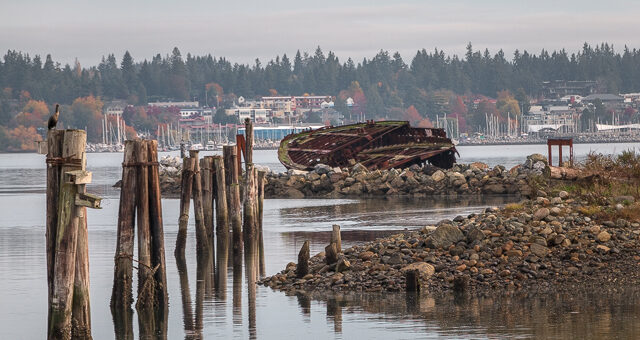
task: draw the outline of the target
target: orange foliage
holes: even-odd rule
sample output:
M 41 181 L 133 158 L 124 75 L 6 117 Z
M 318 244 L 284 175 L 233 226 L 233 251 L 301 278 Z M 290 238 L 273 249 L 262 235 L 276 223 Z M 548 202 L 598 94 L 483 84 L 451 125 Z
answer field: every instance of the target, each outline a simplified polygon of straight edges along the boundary
M 431 122 L 429 118 L 425 118 L 418 122 L 417 126 L 423 128 L 432 128 L 434 127 L 432 122 Z
M 49 109 L 44 101 L 29 100 L 21 112 L 15 118 L 17 124 L 29 127 L 31 126 L 40 127 L 44 127 L 48 118 L 49 114 Z
M 14 151 L 36 151 L 36 145 L 35 141 L 41 141 L 42 137 L 39 135 L 34 127 L 26 127 L 21 125 L 13 129 L 9 130 L 9 138 L 15 141 L 19 145 L 17 150 L 11 150 Z
M 103 116 L 102 112 L 103 104 L 99 97 L 89 96 L 75 99 L 71 106 L 70 113 L 71 122 L 67 122 L 69 123 L 77 128 L 84 129 L 86 126 L 88 142 L 98 142 L 102 140 L 102 122 Z M 61 118 L 64 119 L 64 115 L 61 111 Z
M 127 140 L 131 140 L 136 138 L 137 137 L 137 133 L 135 129 L 131 126 L 125 125 L 125 135 Z
M 408 121 L 412 124 L 419 122 L 423 119 L 419 112 L 417 110 L 412 104 L 404 113 L 403 118 Z
M 272 96 L 277 96 L 278 94 L 277 90 L 275 89 L 269 89 L 269 95 Z

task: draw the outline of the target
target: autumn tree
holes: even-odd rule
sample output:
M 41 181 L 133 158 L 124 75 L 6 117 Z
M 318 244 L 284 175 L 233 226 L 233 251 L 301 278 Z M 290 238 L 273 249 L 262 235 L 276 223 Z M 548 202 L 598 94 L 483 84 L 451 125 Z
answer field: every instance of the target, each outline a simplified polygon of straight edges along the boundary
M 403 119 L 409 121 L 410 125 L 414 125 L 418 123 L 424 119 L 413 105 L 411 106 L 405 110 L 404 114 Z
M 502 117 L 507 117 L 508 113 L 513 118 L 520 115 L 521 113 L 518 101 L 514 97 L 508 90 L 498 92 L 498 96 L 496 104 L 497 109 L 501 113 Z
M 34 126 L 35 127 L 45 127 L 49 114 L 49 109 L 44 101 L 29 100 L 25 105 L 20 113 L 15 117 L 15 121 L 17 125 L 22 125 L 28 127 Z
M 90 142 L 100 142 L 102 139 L 102 122 L 103 116 L 102 112 L 103 108 L 103 103 L 99 98 L 92 96 L 78 98 L 73 101 L 68 114 L 61 113 L 61 118 L 70 126 L 80 129 L 86 129 L 87 133 L 87 140 Z
M 42 136 L 38 134 L 35 127 L 27 127 L 20 125 L 13 129 L 8 131 L 8 138 L 13 141 L 12 146 L 9 147 L 9 151 L 36 151 L 36 141 L 42 141 Z

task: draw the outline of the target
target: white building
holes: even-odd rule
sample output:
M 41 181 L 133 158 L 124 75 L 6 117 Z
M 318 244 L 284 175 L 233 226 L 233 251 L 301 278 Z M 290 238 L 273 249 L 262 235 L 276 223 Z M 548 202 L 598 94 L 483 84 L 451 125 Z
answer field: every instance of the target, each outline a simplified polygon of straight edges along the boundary
M 577 132 L 578 115 L 574 109 L 568 106 L 550 106 L 546 107 L 538 106 L 532 106 L 528 114 L 523 115 L 524 124 L 528 133 L 538 133 L 545 130 L 565 133 L 570 132 Z

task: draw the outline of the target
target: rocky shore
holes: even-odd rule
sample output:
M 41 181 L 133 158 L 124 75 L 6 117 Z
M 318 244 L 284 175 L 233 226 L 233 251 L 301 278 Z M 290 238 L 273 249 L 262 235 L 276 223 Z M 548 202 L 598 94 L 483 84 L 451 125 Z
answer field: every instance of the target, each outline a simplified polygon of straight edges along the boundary
M 527 157 L 524 163 L 508 170 L 499 165 L 491 168 L 486 163 L 457 164 L 451 169 L 442 169 L 429 165 L 419 166 L 415 165 L 409 168 L 400 170 L 395 169 L 370 171 L 358 163 L 350 168 L 334 168 L 321 164 L 317 165 L 313 171 L 290 170 L 283 173 L 274 172 L 266 169 L 265 198 L 314 198 L 318 197 L 331 198 L 354 197 L 404 196 L 421 197 L 443 195 L 450 196 L 476 194 L 517 194 L 528 196 L 535 192 L 535 182 L 550 175 L 546 157 L 538 153 Z M 164 156 L 160 161 L 159 173 L 163 197 L 179 197 L 180 191 L 182 160 L 177 157 Z
M 537 153 L 528 157 L 524 163 L 508 170 L 500 165 L 490 168 L 486 163 L 458 164 L 447 170 L 428 165 L 420 166 L 416 165 L 400 170 L 395 169 L 370 171 L 358 163 L 349 169 L 333 168 L 319 163 L 312 172 L 290 170 L 285 173 L 268 173 L 266 177 L 265 194 L 267 198 L 289 198 L 322 197 L 336 198 L 352 196 L 381 196 L 406 195 L 416 197 L 423 197 L 431 195 L 445 195 L 449 196 L 475 194 L 512 194 L 531 195 L 533 187 L 531 182 L 539 178 L 548 177 L 549 169 L 546 157 Z
M 563 191 L 551 195 L 539 190 L 535 199 L 509 204 L 502 208 L 488 208 L 483 213 L 457 217 L 452 220 L 444 220 L 435 225 L 362 244 L 344 250 L 335 263 L 328 264 L 323 251 L 309 259 L 309 273 L 300 278 L 296 274 L 297 264 L 289 263 L 281 273 L 262 279 L 261 284 L 283 291 L 401 291 L 405 289 L 405 272 L 418 270 L 423 289 L 430 292 L 455 291 L 483 292 L 501 290 L 550 291 L 571 290 L 577 287 L 608 285 L 637 285 L 640 281 L 640 223 L 636 220 L 621 217 L 640 207 L 633 197 L 626 196 L 609 199 L 606 205 L 594 207 L 589 202 Z M 600 210 L 609 212 L 607 221 L 595 217 Z

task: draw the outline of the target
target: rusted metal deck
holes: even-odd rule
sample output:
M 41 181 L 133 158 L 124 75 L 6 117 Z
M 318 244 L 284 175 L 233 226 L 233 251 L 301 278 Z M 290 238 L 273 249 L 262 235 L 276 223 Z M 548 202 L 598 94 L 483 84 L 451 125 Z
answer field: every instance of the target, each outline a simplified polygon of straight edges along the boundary
M 442 168 L 451 168 L 455 162 L 455 156 L 457 152 L 453 143 L 446 135 L 443 129 L 411 127 L 407 121 L 370 121 L 363 123 L 333 127 L 328 127 L 306 131 L 286 136 L 281 142 L 279 149 L 279 160 L 287 169 L 310 170 L 317 164 L 324 164 L 334 167 L 348 167 L 358 162 L 370 169 L 378 169 L 403 168 L 427 162 Z

